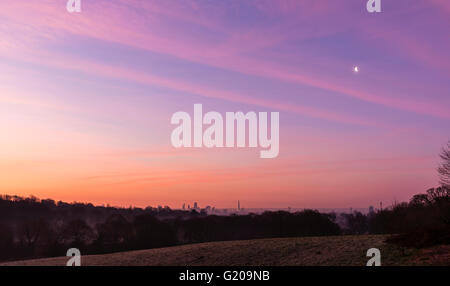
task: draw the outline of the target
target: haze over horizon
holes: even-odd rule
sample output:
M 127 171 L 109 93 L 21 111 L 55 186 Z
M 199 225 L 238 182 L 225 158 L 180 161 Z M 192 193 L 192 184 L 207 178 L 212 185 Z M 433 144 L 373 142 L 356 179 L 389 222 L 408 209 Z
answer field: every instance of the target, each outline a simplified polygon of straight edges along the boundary
M 438 185 L 437 168 L 440 149 L 450 138 L 450 0 L 383 1 L 383 13 L 366 12 L 366 1 L 284 0 L 221 1 L 212 5 L 206 0 L 167 1 L 107 0 L 82 1 L 82 13 L 67 13 L 65 0 L 39 0 L 35 1 L 11 1 L 0 10 L 0 192 L 6 194 L 124 206 L 167 205 L 175 209 L 188 202 L 225 208 L 235 205 L 239 198 L 246 208 L 358 208 L 409 200 L 413 195 Z M 169 137 L 175 126 L 170 124 L 171 115 L 179 110 L 192 114 L 195 103 L 201 103 L 205 112 L 280 112 L 280 149 L 278 157 L 273 159 L 259 159 L 259 148 L 173 148 Z

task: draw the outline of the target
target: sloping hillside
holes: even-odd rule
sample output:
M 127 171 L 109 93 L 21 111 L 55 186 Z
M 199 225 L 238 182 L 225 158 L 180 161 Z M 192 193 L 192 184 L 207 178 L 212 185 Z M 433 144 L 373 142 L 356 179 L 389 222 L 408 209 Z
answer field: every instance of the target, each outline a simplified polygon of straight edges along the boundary
M 101 255 L 82 256 L 82 265 L 147 266 L 151 265 L 168 266 L 191 266 L 206 265 L 210 266 L 221 265 L 227 266 L 260 265 L 273 265 L 277 266 L 290 265 L 345 265 L 364 266 L 369 258 L 365 257 L 368 248 L 378 248 L 381 252 L 381 265 L 450 265 L 450 246 L 440 246 L 421 250 L 400 248 L 383 242 L 388 237 L 384 235 L 362 235 L 360 236 L 339 236 L 263 239 L 242 241 L 234 241 L 203 243 L 156 249 L 133 251 Z M 66 265 L 67 257 L 54 258 L 20 261 L 7 263 L 2 265 Z

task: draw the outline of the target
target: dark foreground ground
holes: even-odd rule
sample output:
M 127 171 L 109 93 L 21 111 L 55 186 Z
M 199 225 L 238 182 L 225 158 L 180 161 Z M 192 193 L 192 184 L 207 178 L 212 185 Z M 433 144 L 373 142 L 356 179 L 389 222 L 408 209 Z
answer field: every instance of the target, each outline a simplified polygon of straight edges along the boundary
M 366 253 L 369 248 L 378 248 L 381 252 L 381 264 L 386 266 L 391 265 L 450 265 L 450 245 L 445 245 L 422 249 L 404 248 L 383 242 L 390 236 L 382 235 L 362 235 L 358 236 L 339 236 L 263 239 L 242 241 L 232 241 L 203 243 L 155 249 L 124 252 L 110 254 L 81 256 L 81 265 L 92 266 L 110 265 L 119 266 L 237 266 L 313 266 L 317 265 L 330 266 L 364 266 L 369 258 L 366 257 Z M 51 258 L 10 262 L 1 265 L 65 265 L 68 258 L 64 257 Z

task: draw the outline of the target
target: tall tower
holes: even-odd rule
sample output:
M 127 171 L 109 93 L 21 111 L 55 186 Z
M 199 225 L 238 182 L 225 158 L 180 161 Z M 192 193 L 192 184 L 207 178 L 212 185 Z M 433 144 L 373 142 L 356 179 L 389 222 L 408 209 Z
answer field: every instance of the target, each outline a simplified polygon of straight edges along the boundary
M 238 199 L 238 208 L 237 208 L 239 212 L 240 210 L 240 201 Z

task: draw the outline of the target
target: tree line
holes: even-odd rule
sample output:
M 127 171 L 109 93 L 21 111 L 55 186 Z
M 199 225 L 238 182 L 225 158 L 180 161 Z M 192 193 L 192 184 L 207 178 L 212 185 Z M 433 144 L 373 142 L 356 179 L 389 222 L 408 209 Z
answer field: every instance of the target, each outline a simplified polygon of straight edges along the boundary
M 206 212 L 172 210 L 168 208 L 122 208 L 95 206 L 91 204 L 55 202 L 51 200 L 40 200 L 36 198 L 23 198 L 15 196 L 0 196 L 0 261 L 64 255 L 68 248 L 76 247 L 84 254 L 98 254 L 122 251 L 153 248 L 211 241 L 278 237 L 336 235 L 340 233 L 340 228 L 334 221 L 333 216 L 310 210 L 295 213 L 283 212 L 266 212 L 262 214 L 236 215 L 227 216 L 207 215 Z
M 121 251 L 156 248 L 183 244 L 216 241 L 284 237 L 317 236 L 355 234 L 397 234 L 388 241 L 415 247 L 422 247 L 435 244 L 450 243 L 450 188 L 443 186 L 430 189 L 426 193 L 416 195 L 408 202 L 396 204 L 389 208 L 363 214 L 359 212 L 344 215 L 344 225 L 338 225 L 336 213 L 324 214 L 314 210 L 307 210 L 293 213 L 280 211 L 257 214 L 223 216 L 209 215 L 205 212 L 173 210 L 166 208 L 118 208 L 76 203 L 71 204 L 33 198 L 25 198 L 6 196 L 0 196 L 0 261 L 64 255 L 68 248 L 77 247 L 85 254 L 100 254 Z
M 365 215 L 359 212 L 354 212 L 351 214 L 344 214 L 346 224 L 343 228 L 343 233 L 348 234 L 398 234 L 387 241 L 413 247 L 424 247 L 439 244 L 446 244 L 450 243 L 450 188 L 444 185 L 437 188 L 431 188 L 424 193 L 413 196 L 409 202 L 395 203 L 392 207 Z

